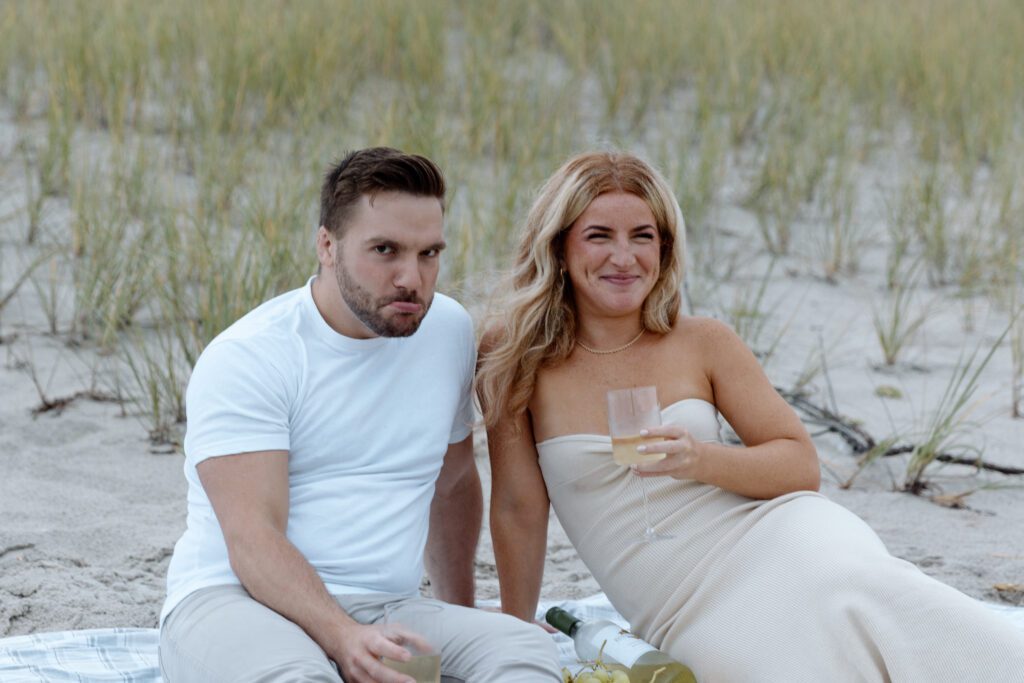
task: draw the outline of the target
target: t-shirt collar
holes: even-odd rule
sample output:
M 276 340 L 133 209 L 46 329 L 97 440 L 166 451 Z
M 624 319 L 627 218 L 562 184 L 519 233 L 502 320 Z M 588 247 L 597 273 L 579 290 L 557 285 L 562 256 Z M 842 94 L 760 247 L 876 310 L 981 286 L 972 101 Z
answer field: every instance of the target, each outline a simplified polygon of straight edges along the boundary
M 334 330 L 325 320 L 317 307 L 312 294 L 312 286 L 318 275 L 314 275 L 306 282 L 305 291 L 303 297 L 305 305 L 309 307 L 315 334 L 327 345 L 340 351 L 359 352 L 375 349 L 384 345 L 390 340 L 380 336 L 363 339 L 359 339 L 347 336 Z

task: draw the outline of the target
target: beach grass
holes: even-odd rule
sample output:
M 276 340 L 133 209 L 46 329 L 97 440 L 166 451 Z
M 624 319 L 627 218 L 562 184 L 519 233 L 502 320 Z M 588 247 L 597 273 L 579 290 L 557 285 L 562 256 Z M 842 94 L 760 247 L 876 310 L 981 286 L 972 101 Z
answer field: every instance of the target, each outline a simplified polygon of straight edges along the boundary
M 894 363 L 920 324 L 908 308 L 910 263 L 921 263 L 927 289 L 956 285 L 965 297 L 1005 301 L 1008 283 L 1019 288 L 1022 273 L 1024 109 L 1024 10 L 1017 0 L 909 0 L 905 2 L 649 0 L 614 2 L 340 0 L 144 3 L 121 0 L 11 0 L 0 4 L 0 105 L 20 140 L 10 161 L 20 166 L 20 217 L 6 224 L 21 244 L 52 333 L 65 333 L 121 355 L 154 434 L 178 422 L 188 368 L 209 340 L 257 302 L 302 284 L 314 268 L 311 248 L 320 175 L 347 149 L 382 143 L 429 155 L 443 165 L 451 183 L 442 286 L 473 303 L 484 300 L 496 271 L 506 267 L 521 219 L 540 183 L 572 152 L 598 147 L 630 148 L 657 163 L 676 189 L 688 222 L 691 291 L 701 309 L 725 311 L 746 339 L 770 354 L 784 339 L 767 325 L 770 278 L 739 290 L 721 285 L 751 277 L 757 257 L 787 259 L 786 272 L 809 262 L 809 274 L 842 287 L 874 247 L 886 250 L 885 283 L 892 296 L 874 318 L 886 363 Z M 71 318 L 60 321 L 57 287 L 71 288 Z M 867 189 L 856 182 L 867 166 L 885 183 Z M 750 219 L 758 243 L 736 225 L 737 210 Z

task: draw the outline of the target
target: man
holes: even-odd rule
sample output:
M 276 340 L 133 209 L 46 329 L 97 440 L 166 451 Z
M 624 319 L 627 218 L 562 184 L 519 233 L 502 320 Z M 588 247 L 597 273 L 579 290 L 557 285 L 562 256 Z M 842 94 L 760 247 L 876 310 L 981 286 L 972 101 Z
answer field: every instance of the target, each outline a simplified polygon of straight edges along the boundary
M 305 286 L 259 306 L 218 336 L 198 359 L 187 392 L 186 476 L 189 481 L 187 530 L 176 546 L 168 574 L 168 597 L 161 615 L 160 663 L 167 681 L 326 681 L 412 683 L 412 679 L 385 667 L 379 658 L 408 659 L 401 634 L 379 624 L 387 604 L 416 602 L 425 559 L 436 598 L 444 601 L 442 671 L 446 680 L 560 681 L 554 644 L 541 629 L 508 616 L 474 610 L 473 557 L 481 523 L 482 499 L 472 448 L 470 391 L 476 358 L 470 317 L 454 300 L 434 292 L 443 240 L 444 179 L 432 161 L 384 147 L 353 152 L 327 174 L 321 193 L 321 217 L 316 242 L 319 271 Z

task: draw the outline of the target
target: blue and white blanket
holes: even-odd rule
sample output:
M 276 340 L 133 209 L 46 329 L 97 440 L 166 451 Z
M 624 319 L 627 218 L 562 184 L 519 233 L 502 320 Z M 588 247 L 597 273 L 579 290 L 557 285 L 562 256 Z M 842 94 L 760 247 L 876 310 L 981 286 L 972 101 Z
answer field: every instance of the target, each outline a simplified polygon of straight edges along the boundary
M 97 683 L 111 681 L 123 683 L 161 683 L 158 661 L 158 630 L 152 629 L 115 628 L 42 633 L 0 639 L 0 680 L 4 683 L 23 683 L 56 682 Z M 540 619 L 550 606 L 559 606 L 585 619 L 610 619 L 626 627 L 626 621 L 614 611 L 602 593 L 582 600 L 543 603 L 537 612 Z M 1012 624 L 1024 632 L 1024 608 L 990 604 L 991 609 L 1003 613 Z M 576 660 L 570 639 L 556 633 L 563 664 L 572 667 Z

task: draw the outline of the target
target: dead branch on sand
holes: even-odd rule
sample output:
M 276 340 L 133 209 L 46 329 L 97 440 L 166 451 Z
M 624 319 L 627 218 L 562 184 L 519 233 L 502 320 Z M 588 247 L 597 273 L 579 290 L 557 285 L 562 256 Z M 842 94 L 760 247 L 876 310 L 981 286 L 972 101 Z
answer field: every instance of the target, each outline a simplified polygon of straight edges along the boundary
M 862 455 L 870 452 L 879 447 L 879 442 L 854 420 L 808 400 L 804 394 L 775 387 L 780 395 L 803 415 L 805 423 L 821 427 L 826 431 L 835 433 L 849 445 L 855 455 Z M 959 456 L 941 452 L 935 459 L 941 462 L 964 465 L 1008 475 L 1024 475 L 1024 468 L 1013 467 L 989 462 L 979 456 L 973 457 Z M 890 457 L 910 453 L 918 446 L 912 444 L 891 444 L 874 457 Z

